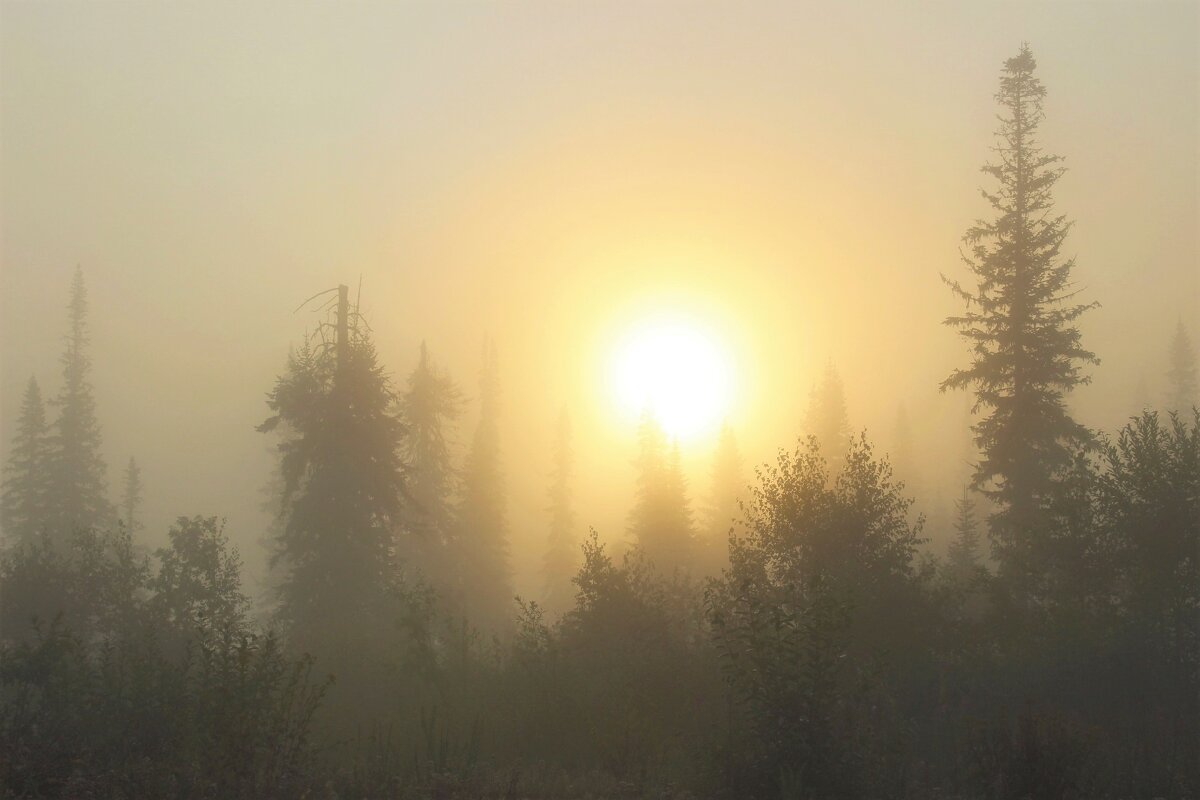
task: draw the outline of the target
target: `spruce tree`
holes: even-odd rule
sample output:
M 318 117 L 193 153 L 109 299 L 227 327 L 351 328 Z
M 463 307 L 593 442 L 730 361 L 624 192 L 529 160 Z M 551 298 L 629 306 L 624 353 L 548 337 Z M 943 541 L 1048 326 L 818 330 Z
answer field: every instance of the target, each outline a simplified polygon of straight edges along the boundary
M 659 561 L 665 566 L 672 562 L 683 567 L 694 566 L 695 548 L 695 534 L 686 478 L 683 471 L 680 447 L 678 441 L 674 439 L 669 450 L 663 475 L 662 496 L 662 531 L 665 535 L 662 541 L 664 558 Z
M 1169 347 L 1169 368 L 1167 374 L 1168 388 L 1167 411 L 1175 411 L 1184 414 L 1200 401 L 1198 393 L 1200 383 L 1198 379 L 1197 358 L 1189 336 L 1183 323 L 1179 322 Z
M 465 616 L 468 622 L 490 632 L 504 633 L 512 626 L 515 610 L 508 545 L 506 489 L 502 470 L 499 429 L 499 385 L 496 347 L 490 340 L 485 344 L 480 382 L 480 418 L 463 472 L 463 494 L 458 516 L 458 540 L 455 546 Z
M 69 326 L 65 350 L 61 360 L 63 367 L 63 384 L 59 394 L 51 403 L 59 409 L 51 439 L 50 478 L 49 493 L 51 510 L 49 532 L 54 542 L 65 542 L 76 529 L 88 529 L 106 524 L 113 520 L 115 512 L 107 497 L 106 466 L 100 452 L 101 436 L 89 374 L 92 365 L 86 351 L 89 343 L 87 293 L 81 270 L 77 268 L 72 283 L 68 308 Z
M 8 462 L 5 466 L 3 491 L 0 510 L 5 541 L 11 544 L 32 543 L 45 531 L 49 518 L 48 492 L 50 457 L 45 411 L 39 386 L 35 378 L 31 377 L 25 391 Z
M 954 539 L 950 543 L 947 554 L 949 567 L 953 575 L 960 579 L 965 579 L 973 573 L 979 562 L 980 533 L 975 513 L 975 503 L 970 497 L 968 488 L 964 487 L 961 498 L 955 501 Z
M 143 497 L 143 491 L 141 479 L 141 470 L 132 456 L 127 465 L 124 475 L 121 509 L 125 526 L 131 533 L 142 527 L 137 517 Z
M 571 488 L 574 470 L 574 460 L 571 442 L 571 427 L 569 417 L 565 407 L 560 415 L 554 444 L 549 499 L 550 528 L 543 565 L 544 605 L 553 612 L 562 613 L 570 607 L 574 591 L 572 580 L 576 572 L 579 549 L 576 534 Z
M 805 425 L 807 435 L 815 436 L 825 459 L 830 466 L 830 475 L 838 474 L 850 445 L 852 436 L 847 414 L 844 388 L 839 374 L 832 362 L 827 362 L 821 381 L 812 389 Z
M 999 509 L 992 517 L 991 539 L 1003 573 L 1027 576 L 1046 564 L 1038 545 L 1046 540 L 1046 510 L 1058 476 L 1070 467 L 1075 453 L 1092 442 L 1090 432 L 1072 418 L 1063 399 L 1068 392 L 1088 380 L 1080 365 L 1099 361 L 1081 345 L 1076 319 L 1096 304 L 1073 304 L 1072 272 L 1075 259 L 1062 257 L 1062 246 L 1071 226 L 1064 216 L 1055 214 L 1052 189 L 1064 171 L 1060 157 L 1043 152 L 1036 135 L 1043 116 L 1044 87 L 1034 73 L 1037 64 L 1027 44 L 1005 63 L 996 98 L 1001 108 L 996 161 L 982 168 L 999 186 L 983 193 L 995 212 L 994 219 L 977 221 L 963 237 L 969 251 L 962 255 L 976 283 L 971 288 L 944 277 L 954 294 L 967 304 L 965 313 L 945 320 L 971 344 L 971 359 L 968 367 L 957 369 L 941 384 L 942 390 L 974 388 L 976 408 L 984 413 L 973 429 L 982 456 L 973 475 L 973 485 L 997 502 Z
M 661 571 L 670 572 L 677 568 L 690 568 L 693 560 L 694 535 L 690 508 L 677 443 L 669 447 L 661 426 L 650 411 L 645 411 L 639 429 L 639 455 L 635 463 L 638 471 L 635 504 L 630 517 L 629 533 L 651 564 Z
M 401 402 L 402 416 L 406 429 L 402 450 L 408 475 L 408 490 L 413 503 L 409 526 L 413 533 L 409 554 L 438 591 L 448 600 L 455 592 L 455 571 L 451 562 L 454 531 L 452 503 L 460 476 L 452 463 L 450 439 L 463 407 L 462 393 L 451 377 L 436 365 L 422 342 L 418 364 L 410 374 L 406 391 Z
M 276 573 L 277 615 L 296 648 L 326 657 L 326 664 L 345 666 L 351 660 L 367 661 L 380 632 L 394 626 L 400 589 L 392 537 L 404 509 L 404 472 L 400 454 L 403 432 L 396 396 L 363 327 L 345 325 L 335 347 L 306 345 L 289 355 L 286 371 L 267 398 L 272 414 L 258 429 L 263 432 L 280 431 L 278 448 L 282 486 L 279 529 L 271 564 Z
M 892 451 L 889 456 L 894 475 L 900 482 L 909 497 L 918 498 L 908 510 L 914 521 L 921 514 L 925 514 L 927 518 L 938 510 L 935 503 L 937 491 L 926 492 L 922 485 L 910 419 L 905 405 L 901 403 L 898 407 L 894 426 Z
M 732 427 L 727 423 L 722 426 L 714 455 L 711 477 L 711 486 L 707 511 L 707 534 L 701 548 L 704 571 L 715 574 L 724 563 L 729 533 L 739 515 L 740 508 L 739 501 L 744 491 L 742 459 Z

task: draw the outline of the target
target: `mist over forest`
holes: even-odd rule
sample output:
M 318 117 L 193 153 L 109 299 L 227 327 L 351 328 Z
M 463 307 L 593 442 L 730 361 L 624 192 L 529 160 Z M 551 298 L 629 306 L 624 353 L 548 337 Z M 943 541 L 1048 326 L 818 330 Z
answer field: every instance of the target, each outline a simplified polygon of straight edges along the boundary
M 1200 11 L 1194 3 L 545 4 L 106 4 L 1 0 L 0 25 L 0 785 L 9 797 L 752 798 L 1183 798 L 1200 797 L 1200 62 Z

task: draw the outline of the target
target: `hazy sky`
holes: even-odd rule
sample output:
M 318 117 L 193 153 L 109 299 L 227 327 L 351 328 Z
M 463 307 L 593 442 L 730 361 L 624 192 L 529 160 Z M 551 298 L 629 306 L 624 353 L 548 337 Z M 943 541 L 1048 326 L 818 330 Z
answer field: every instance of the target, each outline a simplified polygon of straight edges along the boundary
M 1084 422 L 1111 429 L 1133 408 L 1139 375 L 1152 395 L 1160 391 L 1166 341 L 1179 318 L 1199 333 L 1197 3 L 326 3 L 1 2 L 0 14 L 0 441 L 4 442 L 29 374 L 55 393 L 70 272 L 82 264 L 92 296 L 94 380 L 113 489 L 130 454 L 143 464 L 151 536 L 177 514 L 223 514 L 250 561 L 265 518 L 257 506 L 271 460 L 254 426 L 267 415 L 263 397 L 314 316 L 292 310 L 316 290 L 357 281 L 384 360 L 402 382 L 422 340 L 473 394 L 481 341 L 490 333 L 499 346 L 505 401 L 505 436 L 516 554 L 522 566 L 544 539 L 550 423 L 565 404 L 576 421 L 581 520 L 620 537 L 632 487 L 633 432 L 605 393 L 603 360 L 622 330 L 642 315 L 669 307 L 696 317 L 727 341 L 743 381 L 730 414 L 753 463 L 797 433 L 811 383 L 828 358 L 843 372 L 853 422 L 885 439 L 902 402 L 924 442 L 959 437 L 963 397 L 938 397 L 936 385 L 966 354 L 942 318 L 958 309 L 937 275 L 959 274 L 958 241 L 973 219 L 988 212 L 978 192 L 994 126 L 994 93 L 1001 63 L 1028 40 L 1049 93 L 1041 141 L 1071 168 L 1057 188 L 1058 209 L 1077 222 L 1068 242 L 1083 298 L 1103 304 L 1083 320 L 1085 341 L 1104 361 L 1074 401 Z M 707 440 L 687 451 L 695 490 L 706 488 Z

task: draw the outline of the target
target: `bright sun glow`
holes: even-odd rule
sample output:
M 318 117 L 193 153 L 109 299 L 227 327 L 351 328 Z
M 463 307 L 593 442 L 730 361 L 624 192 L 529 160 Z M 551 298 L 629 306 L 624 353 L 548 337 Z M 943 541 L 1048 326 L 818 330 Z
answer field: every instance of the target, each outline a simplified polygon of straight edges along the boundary
M 715 427 L 727 412 L 733 383 L 730 362 L 719 343 L 701 327 L 683 319 L 660 319 L 637 326 L 619 343 L 612 360 L 611 385 L 615 400 L 626 413 L 634 418 L 649 408 L 669 436 L 680 439 L 693 438 Z

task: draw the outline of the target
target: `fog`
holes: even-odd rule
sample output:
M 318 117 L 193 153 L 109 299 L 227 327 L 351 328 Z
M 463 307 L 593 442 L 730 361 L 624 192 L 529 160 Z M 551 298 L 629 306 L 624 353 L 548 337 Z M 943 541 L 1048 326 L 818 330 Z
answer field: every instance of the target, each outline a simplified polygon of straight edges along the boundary
M 548 5 L 489 7 L 176 6 L 11 3 L 4 8 L 2 72 L 2 419 L 12 419 L 30 373 L 49 388 L 56 376 L 70 273 L 81 264 L 91 292 L 96 394 L 110 466 L 135 456 L 145 469 L 147 530 L 160 532 L 178 513 L 219 513 L 249 558 L 265 522 L 258 490 L 271 469 L 266 447 L 252 427 L 266 417 L 263 396 L 313 317 L 291 313 L 309 294 L 343 282 L 358 288 L 384 362 L 399 381 L 412 369 L 421 339 L 470 393 L 484 335 L 498 341 L 505 397 L 504 440 L 518 566 L 543 543 L 549 421 L 565 403 L 577 419 L 582 519 L 606 532 L 620 531 L 632 488 L 633 429 L 615 429 L 598 355 L 622 319 L 656 303 L 697 309 L 729 332 L 745 382 L 729 415 L 753 464 L 798 435 L 808 391 L 828 358 L 844 376 L 851 423 L 886 437 L 903 402 L 917 434 L 934 435 L 965 398 L 936 391 L 964 349 L 939 319 L 958 310 L 938 274 L 957 274 L 959 236 L 984 211 L 978 169 L 991 143 L 994 66 L 1022 39 L 1037 45 L 1050 98 L 1044 140 L 1071 168 L 1058 191 L 1059 207 L 1077 223 L 1069 244 L 1079 284 L 1104 307 L 1084 321 L 1085 336 L 1104 363 L 1071 401 L 1084 422 L 1108 428 L 1135 411 L 1137 381 L 1159 390 L 1173 325 L 1198 318 L 1196 18 L 1192 6 L 1114 4 L 814 7 L 597 7 L 567 11 Z M 705 443 L 694 443 L 695 482 L 705 486 Z
M 515 593 L 540 597 L 556 422 L 565 408 L 573 424 L 575 536 L 592 527 L 619 552 L 630 543 L 629 520 L 637 489 L 638 421 L 614 401 L 609 364 L 626 331 L 657 315 L 683 315 L 719 343 L 732 368 L 730 403 L 717 420 L 678 442 L 693 513 L 704 519 L 721 422 L 734 429 L 749 484 L 754 470 L 803 436 L 811 392 L 831 363 L 843 380 L 848 421 L 884 454 L 912 446 L 897 468 L 929 522 L 922 550 L 945 553 L 954 501 L 970 478 L 972 393 L 938 388 L 969 356 L 964 339 L 942 320 L 963 310 L 940 276 L 966 281 L 962 234 L 989 211 L 981 165 L 994 156 L 997 70 L 1028 41 L 1047 92 L 1039 143 L 1069 168 L 1054 188 L 1054 211 L 1074 223 L 1063 246 L 1079 301 L 1100 304 L 1078 320 L 1084 346 L 1101 359 L 1066 403 L 1081 424 L 1110 435 L 1144 408 L 1164 408 L 1170 340 L 1179 324 L 1200 337 L 1199 22 L 1195 3 L 508 3 L 42 3 L 9 1 L 0 6 L 0 449 L 8 461 L 26 382 L 34 375 L 49 399 L 60 385 L 69 288 L 78 266 L 89 290 L 92 380 L 112 502 L 131 455 L 143 470 L 140 545 L 162 548 L 177 516 L 218 515 L 246 564 L 249 595 L 265 597 L 275 440 L 254 430 L 272 414 L 265 401 L 294 349 L 329 315 L 301 303 L 317 292 L 348 284 L 394 387 L 403 390 L 423 344 L 465 393 L 464 411 L 449 439 L 461 465 L 477 428 L 483 343 L 495 342 L 500 396 L 499 436 Z M 898 415 L 908 418 L 911 446 L 899 442 Z

